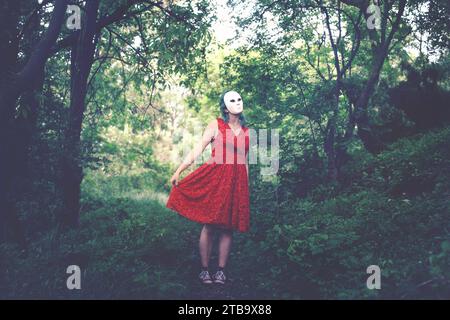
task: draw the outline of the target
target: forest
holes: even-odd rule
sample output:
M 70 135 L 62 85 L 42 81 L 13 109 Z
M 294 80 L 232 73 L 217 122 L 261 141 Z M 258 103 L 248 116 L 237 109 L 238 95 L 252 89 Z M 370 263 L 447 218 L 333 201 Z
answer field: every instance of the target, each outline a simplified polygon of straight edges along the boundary
M 450 299 L 450 2 L 442 0 L 87 0 L 0 0 L 0 299 L 340 299 Z M 255 130 L 279 130 L 278 170 L 272 175 L 261 174 L 268 165 L 260 162 L 249 164 L 251 231 L 235 234 L 229 264 L 230 284 L 206 288 L 197 280 L 199 226 L 165 207 L 171 187 L 170 178 L 182 161 L 184 152 L 200 139 L 201 132 L 211 120 L 220 117 L 219 98 L 225 90 L 236 90 L 243 97 L 246 126 Z M 67 289 L 68 267 L 75 265 L 81 270 L 81 290 Z M 377 266 L 381 274 L 381 289 L 368 288 L 368 266 Z M 184 177 L 203 163 L 199 160 L 182 173 Z

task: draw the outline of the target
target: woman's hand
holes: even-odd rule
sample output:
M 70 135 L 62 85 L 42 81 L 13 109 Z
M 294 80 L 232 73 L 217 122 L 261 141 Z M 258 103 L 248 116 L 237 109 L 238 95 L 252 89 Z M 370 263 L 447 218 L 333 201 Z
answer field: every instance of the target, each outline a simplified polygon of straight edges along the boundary
M 178 186 L 179 175 L 178 171 L 174 173 L 170 180 L 171 185 L 175 185 Z

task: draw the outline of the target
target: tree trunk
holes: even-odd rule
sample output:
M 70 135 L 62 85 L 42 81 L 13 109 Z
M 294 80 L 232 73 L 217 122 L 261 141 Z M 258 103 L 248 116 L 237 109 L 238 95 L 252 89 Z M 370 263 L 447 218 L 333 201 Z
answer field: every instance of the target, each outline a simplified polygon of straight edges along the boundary
M 16 196 L 14 189 L 16 177 L 24 171 L 23 164 L 26 160 L 27 141 L 29 132 L 22 132 L 20 125 L 23 124 L 23 119 L 15 119 L 15 115 L 18 98 L 25 93 L 30 94 L 24 100 L 28 100 L 33 95 L 32 91 L 39 87 L 44 71 L 45 64 L 49 57 L 50 50 L 56 41 L 61 29 L 68 0 L 57 0 L 55 6 L 47 32 L 37 44 L 25 66 L 20 71 L 18 66 L 19 40 L 19 20 L 22 13 L 22 1 L 4 1 L 0 2 L 1 10 L 0 16 L 0 47 L 2 54 L 2 58 L 0 62 L 0 218 L 1 222 L 0 231 L 0 241 L 6 241 L 9 233 L 18 242 L 23 244 L 24 238 L 17 214 L 14 200 Z
M 382 25 L 380 44 L 373 50 L 374 54 L 373 58 L 374 62 L 371 72 L 363 90 L 361 92 L 355 104 L 355 118 L 358 128 L 357 133 L 359 137 L 368 151 L 375 154 L 380 152 L 384 147 L 384 145 L 372 130 L 369 120 L 368 109 L 369 101 L 371 96 L 374 92 L 379 79 L 380 73 L 384 63 L 388 55 L 390 45 L 394 35 L 398 30 L 405 7 L 406 3 L 406 0 L 399 0 L 399 8 L 389 34 L 387 33 L 386 24 Z M 386 8 L 386 10 L 383 14 L 387 20 L 389 8 Z M 366 14 L 367 2 L 361 9 Z M 373 35 L 373 31 L 368 33 Z
M 372 130 L 369 120 L 368 110 L 369 100 L 375 90 L 380 74 L 382 67 L 387 56 L 388 50 L 383 45 L 380 49 L 375 59 L 374 65 L 364 88 L 360 94 L 355 104 L 355 114 L 354 114 L 358 129 L 357 134 L 363 143 L 366 149 L 370 152 L 376 154 L 383 150 L 384 145 Z
M 18 41 L 16 39 L 18 32 L 17 27 L 20 15 L 20 1 L 10 2 L 3 0 L 1 2 L 2 9 L 9 8 L 8 12 L 2 10 L 0 13 L 0 27 L 2 32 L 0 32 L 0 51 L 2 56 L 0 60 L 0 241 L 3 242 L 7 241 L 8 231 L 15 222 L 17 215 L 13 209 L 14 205 L 8 198 L 13 172 L 10 170 L 13 163 L 13 158 L 11 152 L 12 145 L 11 138 L 11 127 L 12 113 L 5 110 L 14 110 L 13 106 L 14 102 L 7 94 L 13 85 L 14 75 L 14 67 L 16 63 L 18 52 Z
M 336 118 L 334 114 L 328 121 L 326 129 L 326 134 L 324 142 L 324 151 L 327 157 L 327 175 L 329 180 L 334 181 L 337 179 L 337 172 L 338 172 L 336 164 L 336 150 L 335 146 L 336 128 Z
M 61 183 L 63 192 L 64 210 L 62 221 L 65 226 L 72 227 L 76 227 L 79 223 L 80 201 L 80 187 L 83 176 L 81 161 L 81 136 L 83 117 L 85 109 L 85 100 L 87 92 L 87 84 L 93 61 L 96 44 L 96 23 L 99 4 L 99 0 L 92 0 L 87 2 L 85 19 L 77 43 L 72 47 L 71 56 L 71 92 L 69 116 L 69 121 L 67 129 L 65 133 L 62 160 L 62 178 Z

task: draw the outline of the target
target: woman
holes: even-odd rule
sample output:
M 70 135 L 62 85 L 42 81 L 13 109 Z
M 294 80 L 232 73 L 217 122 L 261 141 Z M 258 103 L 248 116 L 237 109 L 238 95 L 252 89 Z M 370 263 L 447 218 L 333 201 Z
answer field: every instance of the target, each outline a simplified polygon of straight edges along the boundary
M 205 130 L 201 141 L 190 153 L 176 171 L 170 180 L 173 187 L 170 193 L 166 206 L 193 221 L 203 224 L 199 241 L 199 248 L 201 260 L 201 271 L 199 275 L 200 280 L 206 284 L 215 283 L 224 284 L 227 278 L 224 271 L 228 258 L 231 246 L 233 229 L 242 232 L 249 231 L 249 204 L 248 163 L 247 158 L 249 146 L 249 138 L 248 129 L 245 125 L 245 119 L 243 115 L 243 102 L 241 96 L 235 91 L 228 91 L 221 96 L 220 103 L 222 118 L 218 118 L 210 122 Z M 198 168 L 179 181 L 179 176 L 203 151 L 209 143 L 213 143 L 211 157 Z M 214 232 L 219 232 L 219 255 L 217 272 L 211 277 L 209 270 L 209 264 Z

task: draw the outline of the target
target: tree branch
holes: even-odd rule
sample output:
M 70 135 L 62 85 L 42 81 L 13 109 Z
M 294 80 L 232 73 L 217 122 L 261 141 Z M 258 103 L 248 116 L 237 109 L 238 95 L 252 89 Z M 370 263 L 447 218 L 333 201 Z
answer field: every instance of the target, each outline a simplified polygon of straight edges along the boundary
M 46 33 L 38 43 L 29 60 L 17 77 L 17 88 L 22 91 L 25 88 L 31 87 L 34 83 L 33 79 L 38 75 L 40 70 L 43 70 L 46 62 L 51 54 L 51 48 L 56 41 L 60 33 L 64 20 L 67 4 L 67 0 L 56 0 L 54 10 Z

